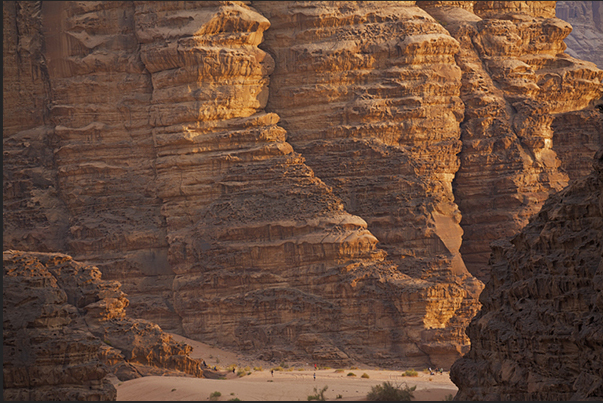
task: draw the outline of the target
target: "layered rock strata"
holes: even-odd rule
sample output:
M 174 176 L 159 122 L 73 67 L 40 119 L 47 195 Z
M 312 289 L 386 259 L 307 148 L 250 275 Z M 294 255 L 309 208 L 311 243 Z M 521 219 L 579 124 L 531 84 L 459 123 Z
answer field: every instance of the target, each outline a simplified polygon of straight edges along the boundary
M 48 106 L 51 98 L 47 67 L 43 52 L 44 36 L 42 29 L 40 2 L 3 2 L 3 244 L 12 248 L 51 251 L 65 250 L 68 231 L 69 214 L 62 199 L 58 195 L 58 184 L 55 164 L 52 151 L 57 140 L 53 137 L 54 128 L 49 120 Z
M 428 330 L 436 338 L 462 338 L 462 327 L 476 310 L 475 297 L 481 288 L 468 273 L 458 252 L 462 231 L 458 224 L 460 215 L 453 199 L 451 183 L 458 166 L 457 154 L 460 150 L 458 125 L 463 115 L 463 106 L 459 99 L 460 73 L 453 56 L 459 44 L 424 11 L 408 2 L 253 2 L 272 24 L 262 45 L 276 60 L 276 67 L 271 79 L 268 110 L 278 113 L 288 134 L 287 140 L 321 179 L 343 200 L 346 210 L 362 217 L 400 272 L 434 285 L 429 295 L 436 300 L 456 299 L 455 318 L 444 328 Z M 445 296 L 441 285 L 448 289 Z
M 470 352 L 454 364 L 451 370 L 451 379 L 460 388 L 454 400 L 493 400 L 497 401 L 530 400 L 585 400 L 600 401 L 603 397 L 603 334 L 601 329 L 603 304 L 603 148 L 595 156 L 592 174 L 575 181 L 567 188 L 549 198 L 541 210 L 521 232 L 509 241 L 503 240 L 494 244 L 491 262 L 491 277 L 480 297 L 483 307 L 467 329 L 472 344 Z
M 568 178 L 558 173 L 559 160 L 576 178 L 584 169 L 582 154 L 597 143 L 594 99 L 600 96 L 600 70 L 559 53 L 569 28 L 554 17 L 551 2 L 482 2 L 448 2 L 444 18 L 440 2 L 400 2 L 43 2 L 4 2 L 5 113 L 4 118 L 4 248 L 68 252 L 80 261 L 98 267 L 106 280 L 119 280 L 130 301 L 128 314 L 158 323 L 164 330 L 271 358 L 310 359 L 339 366 L 353 359 L 380 365 L 448 366 L 469 348 L 464 328 L 479 306 L 476 296 L 483 286 L 465 268 L 463 252 L 478 276 L 491 238 L 517 232 L 550 191 L 564 185 Z M 550 138 L 575 136 L 570 127 L 584 117 L 592 129 L 588 143 L 565 140 L 565 147 L 551 149 Z M 107 348 L 104 360 L 125 373 L 138 372 Z
M 156 375 L 202 376 L 200 362 L 189 357 L 192 347 L 176 342 L 156 325 L 144 320 L 132 320 L 124 314 L 128 301 L 117 282 L 101 280 L 101 273 L 98 268 L 77 262 L 67 255 L 52 253 L 38 253 L 9 250 L 3 252 L 3 298 L 4 400 L 116 400 L 116 390 L 107 378 L 106 374 L 115 374 L 121 381 L 151 374 Z
M 565 40 L 568 48 L 565 51 L 573 57 L 593 62 L 600 68 L 603 68 L 603 6 L 600 1 L 556 1 L 556 17 L 572 24 L 572 31 Z
M 580 153 L 588 150 L 589 144 L 581 145 L 578 153 L 561 144 L 579 142 L 578 135 L 561 121 L 586 108 L 592 108 L 595 101 L 601 97 L 603 72 L 590 63 L 575 59 L 563 53 L 565 47 L 563 40 L 572 28 L 554 16 L 554 2 L 475 2 L 472 13 L 467 7 L 454 7 L 445 2 L 417 2 L 439 21 L 461 44 L 455 60 L 462 70 L 461 97 L 466 107 L 461 129 L 463 148 L 460 154 L 460 167 L 454 179 L 454 192 L 462 214 L 463 242 L 460 250 L 468 269 L 485 282 L 489 275 L 486 265 L 490 251 L 489 244 L 494 240 L 516 234 L 539 209 L 549 194 L 566 186 L 569 178 L 562 168 L 553 137 L 559 141 L 565 167 L 582 164 Z M 590 136 L 588 143 L 598 143 L 596 113 L 587 123 L 583 136 Z M 581 174 L 572 169 L 572 177 Z M 592 148 L 585 158 L 592 158 Z
M 155 167 L 156 152 L 149 119 L 149 106 L 152 95 L 152 83 L 138 52 L 139 45 L 134 28 L 134 4 L 130 2 L 44 2 L 41 17 L 46 37 L 46 55 L 52 93 L 50 116 L 57 141 L 53 156 L 57 166 L 59 194 L 69 210 L 69 231 L 66 249 L 74 258 L 99 267 L 107 279 L 118 279 L 131 300 L 130 314 L 152 320 L 172 331 L 180 330 L 179 320 L 168 302 L 171 298 L 171 285 L 174 275 L 167 261 L 167 247 L 165 221 L 161 214 L 162 200 L 158 197 Z
M 463 301 L 468 291 L 459 285 L 422 281 L 398 275 L 382 250 L 376 249 L 377 238 L 367 230 L 365 220 L 348 213 L 340 199 L 314 173 L 285 140 L 286 132 L 278 125 L 278 115 L 263 111 L 268 99 L 268 75 L 275 69 L 273 57 L 257 47 L 270 23 L 255 10 L 240 4 L 167 4 L 150 7 L 150 3 L 137 3 L 136 21 L 142 59 L 153 78 L 152 114 L 157 152 L 157 179 L 167 224 L 170 265 L 177 274 L 174 284 L 174 307 L 182 315 L 184 332 L 191 337 L 258 352 L 265 358 L 277 358 L 285 353 L 292 359 L 308 356 L 326 363 L 347 362 L 349 358 L 392 361 L 401 354 L 418 363 L 433 360 L 449 366 L 465 344 L 459 312 L 468 318 L 476 308 Z M 418 323 L 416 333 L 400 332 L 399 323 Z M 367 301 L 382 307 L 376 317 L 368 313 Z M 407 311 L 395 306 L 425 298 Z M 366 329 L 366 337 L 358 335 L 358 329 Z M 375 153 L 382 153 L 382 145 L 376 145 Z M 195 18 L 183 21 L 184 13 Z M 375 281 L 384 283 L 375 289 Z

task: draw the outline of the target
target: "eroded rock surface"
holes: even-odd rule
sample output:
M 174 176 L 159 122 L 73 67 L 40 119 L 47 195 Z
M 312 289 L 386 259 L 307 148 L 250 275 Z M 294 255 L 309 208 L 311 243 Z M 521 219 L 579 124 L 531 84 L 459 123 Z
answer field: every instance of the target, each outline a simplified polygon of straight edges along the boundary
M 592 175 L 576 180 L 567 188 L 549 198 L 542 209 L 520 233 L 509 241 L 500 241 L 495 244 L 491 261 L 491 278 L 480 297 L 483 307 L 467 329 L 472 344 L 470 352 L 454 364 L 451 370 L 451 379 L 459 388 L 455 400 L 494 400 L 498 401 L 531 400 L 601 400 L 603 396 L 603 332 L 601 327 L 603 313 L 603 148 L 596 155 Z
M 561 188 L 569 178 L 558 169 L 566 166 L 570 178 L 582 176 L 585 155 L 600 141 L 595 100 L 601 95 L 601 72 L 591 64 L 564 55 L 562 42 L 570 27 L 555 18 L 553 2 L 418 2 L 299 2 L 4 2 L 4 248 L 63 252 L 102 270 L 104 280 L 118 280 L 129 299 L 128 315 L 158 323 L 162 329 L 270 359 L 311 360 L 337 366 L 355 359 L 377 365 L 448 366 L 470 347 L 464 328 L 480 306 L 476 298 L 483 285 L 470 272 L 483 277 L 490 240 L 518 232 L 551 191 Z M 588 142 L 578 142 L 571 125 L 586 120 Z M 104 360 L 118 365 L 122 360 L 107 348 Z M 163 337 L 147 323 L 145 332 Z M 132 364 L 118 371 L 137 373 Z M 131 325 L 122 325 L 124 339 Z
M 10 250 L 3 252 L 3 348 L 4 400 L 116 400 L 116 391 L 105 375 L 114 373 L 121 381 L 147 375 L 203 376 L 199 362 L 188 357 L 193 348 L 183 343 L 176 342 L 156 325 L 141 319 L 132 319 L 126 316 L 127 299 L 118 282 L 101 280 L 101 271 L 97 268 L 74 261 L 70 256 L 63 254 L 26 252 Z
M 594 109 L 594 105 L 601 97 L 603 72 L 591 63 L 575 59 L 563 53 L 565 46 L 563 40 L 572 29 L 568 24 L 554 17 L 554 2 L 475 2 L 472 13 L 468 8 L 451 6 L 446 2 L 421 2 L 419 5 L 437 19 L 460 42 L 460 49 L 455 58 L 462 71 L 461 98 L 465 105 L 465 117 L 460 126 L 463 148 L 460 154 L 460 167 L 454 179 L 455 196 L 463 217 L 461 223 L 464 232 L 461 253 L 469 271 L 485 282 L 489 278 L 487 264 L 491 241 L 516 234 L 539 209 L 549 194 L 566 186 L 569 179 L 566 172 L 558 167 L 563 164 L 574 178 L 584 174 L 584 158 L 591 159 L 600 144 L 600 115 Z M 585 129 L 578 133 L 571 125 L 577 123 Z M 589 118 L 580 120 L 587 112 L 589 108 Z

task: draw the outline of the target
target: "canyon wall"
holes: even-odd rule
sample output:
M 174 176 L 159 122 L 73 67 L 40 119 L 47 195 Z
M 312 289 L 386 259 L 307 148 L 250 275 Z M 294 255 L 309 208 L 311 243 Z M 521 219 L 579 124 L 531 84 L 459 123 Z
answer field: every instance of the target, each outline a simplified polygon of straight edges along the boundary
M 489 275 L 486 265 L 490 254 L 490 242 L 516 234 L 539 209 L 548 195 L 565 187 L 570 177 L 578 177 L 590 171 L 584 160 L 590 160 L 601 143 L 600 131 L 601 115 L 595 107 L 602 94 L 602 72 L 591 63 L 575 59 L 564 53 L 563 39 L 569 34 L 571 26 L 554 17 L 554 2 L 527 2 L 522 9 L 520 2 L 476 2 L 472 8 L 451 6 L 448 2 L 421 2 L 417 3 L 441 23 L 461 45 L 456 60 L 462 71 L 461 99 L 465 105 L 465 118 L 460 125 L 463 148 L 459 155 L 460 166 L 453 183 L 456 201 L 462 214 L 461 225 L 464 231 L 461 253 L 469 271 L 485 282 Z M 585 130 L 579 135 L 572 126 L 578 122 Z
M 101 280 L 101 271 L 97 268 L 74 261 L 70 256 L 56 253 L 26 252 L 10 250 L 3 252 L 3 400 L 116 400 L 116 391 L 106 374 L 114 374 L 121 381 L 148 375 L 202 376 L 200 362 L 189 357 L 192 347 L 176 342 L 155 324 L 142 320 L 133 320 L 126 316 L 125 309 L 129 302 L 116 281 Z
M 530 400 L 601 400 L 603 396 L 603 334 L 601 330 L 603 304 L 603 149 L 599 150 L 594 161 L 592 174 L 575 181 L 567 188 L 549 198 L 541 210 L 519 234 L 511 239 L 498 241 L 495 245 L 490 263 L 491 277 L 480 297 L 483 307 L 467 329 L 472 342 L 471 351 L 454 364 L 451 370 L 451 379 L 460 388 L 454 400 L 493 400 L 497 401 Z
M 563 53 L 569 25 L 555 18 L 553 2 L 198 2 L 4 2 L 4 249 L 70 253 L 76 260 L 99 268 L 105 280 L 118 281 L 129 300 L 128 316 L 157 323 L 161 329 L 271 360 L 309 360 L 340 366 L 355 360 L 382 366 L 449 366 L 470 348 L 465 328 L 480 307 L 478 296 L 490 273 L 486 265 L 491 240 L 517 233 L 551 193 L 588 172 L 588 163 L 601 141 L 601 115 L 598 110 L 603 74 L 596 66 Z

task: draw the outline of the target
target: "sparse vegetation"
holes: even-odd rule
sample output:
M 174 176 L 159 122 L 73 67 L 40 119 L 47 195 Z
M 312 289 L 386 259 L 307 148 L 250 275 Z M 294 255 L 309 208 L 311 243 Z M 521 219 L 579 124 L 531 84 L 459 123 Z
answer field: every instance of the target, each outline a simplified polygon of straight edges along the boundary
M 337 369 L 336 368 L 335 373 L 343 373 L 344 371 L 344 369 Z
M 280 367 L 285 368 L 289 368 L 289 365 L 285 362 L 284 361 L 280 363 Z
M 417 385 L 410 387 L 406 384 L 402 385 L 394 385 L 387 381 L 380 385 L 373 386 L 366 398 L 369 401 L 411 401 L 414 397 L 414 392 Z
M 111 342 L 109 340 L 105 339 L 104 338 L 103 342 L 108 345 L 112 347 L 113 346 Z
M 262 366 L 254 366 L 253 369 L 255 371 L 263 371 L 263 370 Z
M 338 394 L 336 398 L 337 399 L 342 399 L 342 395 L 340 394 Z
M 417 371 L 413 369 L 408 369 L 410 370 L 406 370 L 403 374 L 402 372 L 402 376 L 415 377 L 419 376 Z
M 349 376 L 356 376 L 356 374 L 352 372 L 350 372 L 346 375 Z
M 365 373 L 364 372 L 361 376 L 361 378 L 364 378 L 368 379 L 369 377 L 369 375 Z
M 221 395 L 221 392 L 217 391 L 213 391 L 209 396 L 209 400 L 212 401 L 217 401 Z
M 422 372 L 425 374 L 430 374 L 430 372 L 428 368 L 424 368 Z
M 315 386 L 314 389 L 315 394 L 313 395 L 309 395 L 307 398 L 308 401 L 315 400 L 320 401 L 324 401 L 326 400 L 324 394 L 328 389 L 328 385 L 326 385 L 320 390 L 318 390 Z
M 353 366 L 349 369 L 354 370 L 358 370 L 360 369 L 356 366 Z
M 242 401 L 238 398 L 236 397 L 234 398 L 227 400 L 229 401 Z
M 282 366 L 280 366 L 272 368 L 272 370 L 277 371 L 282 371 L 284 370 Z
M 176 391 L 176 388 L 172 388 L 174 389 L 171 389 L 171 393 L 172 392 Z
M 242 377 L 246 375 L 248 373 L 244 370 L 238 370 L 237 373 L 236 373 L 238 377 Z M 249 374 L 251 373 L 250 371 Z
M 453 401 L 454 397 L 452 394 L 447 394 L 449 395 L 446 395 L 443 401 Z

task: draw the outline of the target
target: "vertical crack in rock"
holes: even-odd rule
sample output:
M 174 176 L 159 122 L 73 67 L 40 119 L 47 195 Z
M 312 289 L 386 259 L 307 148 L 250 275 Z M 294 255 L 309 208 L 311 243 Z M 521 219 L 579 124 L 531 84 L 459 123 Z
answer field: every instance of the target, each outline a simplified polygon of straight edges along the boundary
M 77 259 L 100 267 L 106 279 L 118 279 L 131 300 L 130 313 L 136 317 L 143 317 L 161 324 L 167 330 L 180 330 L 179 319 L 167 304 L 174 275 L 168 264 L 165 224 L 160 213 L 162 202 L 157 194 L 154 170 L 155 151 L 148 119 L 148 110 L 151 97 L 150 77 L 140 59 L 137 40 L 134 33 L 134 5 L 130 2 L 48 2 L 43 5 L 43 13 L 49 71 L 53 89 L 51 116 L 58 142 L 54 157 L 57 164 L 61 198 L 68 207 L 70 215 L 67 249 Z
M 516 234 L 539 209 L 549 194 L 567 185 L 568 177 L 559 167 L 561 157 L 568 167 L 576 160 L 593 157 L 594 151 L 590 146 L 590 156 L 581 157 L 579 153 L 589 149 L 589 145 L 569 147 L 555 147 L 554 140 L 570 130 L 564 121 L 576 122 L 572 114 L 589 107 L 591 119 L 585 125 L 592 127 L 579 134 L 572 133 L 569 142 L 575 143 L 591 132 L 590 142 L 596 143 L 600 137 L 596 132 L 597 118 L 593 113 L 593 101 L 601 96 L 602 72 L 591 63 L 577 60 L 563 53 L 565 46 L 563 40 L 572 29 L 568 24 L 554 17 L 554 2 L 475 2 L 474 9 L 456 7 L 445 2 L 423 2 L 417 2 L 448 29 L 461 45 L 456 61 L 463 71 L 461 97 L 466 106 L 464 120 L 461 126 L 463 147 L 460 157 L 461 165 L 454 182 L 455 195 L 463 216 L 461 223 L 464 231 L 461 253 L 469 270 L 485 282 L 489 275 L 487 265 L 491 241 Z

